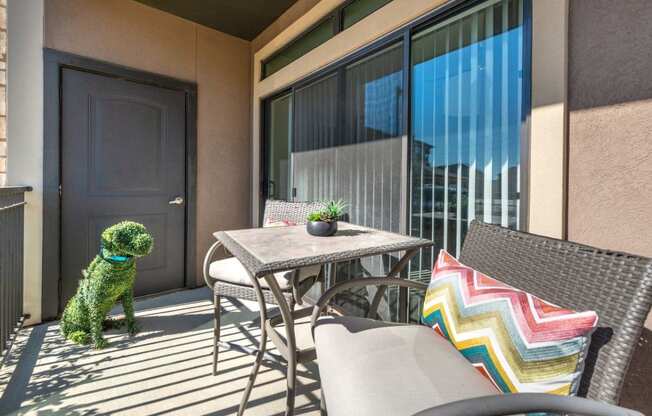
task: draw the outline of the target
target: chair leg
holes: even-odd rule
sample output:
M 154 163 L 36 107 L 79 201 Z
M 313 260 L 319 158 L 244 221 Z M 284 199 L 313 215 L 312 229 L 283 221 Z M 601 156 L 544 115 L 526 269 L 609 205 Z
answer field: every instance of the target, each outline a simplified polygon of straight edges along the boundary
M 255 357 L 255 361 L 250 374 L 248 383 L 245 389 L 238 411 L 238 416 L 242 416 L 245 410 L 261 364 L 265 354 L 266 350 L 267 337 L 265 324 L 266 318 L 266 311 L 261 311 L 261 322 L 263 323 L 261 326 L 261 335 L 259 347 Z
M 221 298 L 215 290 L 214 295 L 214 324 L 213 347 L 213 368 L 212 372 L 213 376 L 217 376 L 217 369 L 219 348 L 220 330 L 220 319 L 221 309 L 220 304 Z
M 294 406 L 296 394 L 296 355 L 291 353 L 290 354 L 290 358 L 288 361 L 288 365 L 286 377 L 287 381 L 286 396 L 286 409 L 285 416 L 294 416 Z

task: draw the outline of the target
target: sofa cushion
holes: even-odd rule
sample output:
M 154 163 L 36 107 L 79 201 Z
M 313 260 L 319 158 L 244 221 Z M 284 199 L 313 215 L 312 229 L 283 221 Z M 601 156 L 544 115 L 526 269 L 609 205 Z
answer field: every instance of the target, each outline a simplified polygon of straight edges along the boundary
M 315 329 L 315 342 L 322 389 L 326 402 L 329 416 L 376 416 L 389 415 L 393 416 L 410 415 L 425 409 L 452 401 L 499 393 L 486 378 L 482 377 L 452 345 L 425 326 L 393 324 L 352 317 L 323 317 L 318 320 Z
M 569 395 L 577 392 L 585 358 L 587 353 L 591 335 L 597 324 L 598 318 L 594 311 L 577 312 L 554 305 L 532 295 L 491 278 L 460 263 L 443 249 L 438 257 L 424 302 L 422 321 L 448 340 L 483 374 L 488 378 L 503 392 L 525 392 Z
M 209 276 L 215 279 L 245 286 L 252 286 L 248 272 L 237 258 L 232 257 L 221 260 L 215 261 L 209 266 Z M 292 271 L 286 271 L 284 272 L 278 272 L 274 274 L 281 290 L 289 290 L 292 276 Z M 320 273 L 320 266 L 311 266 L 299 269 L 299 282 L 311 277 L 316 276 Z M 265 279 L 260 279 L 261 287 L 269 288 Z

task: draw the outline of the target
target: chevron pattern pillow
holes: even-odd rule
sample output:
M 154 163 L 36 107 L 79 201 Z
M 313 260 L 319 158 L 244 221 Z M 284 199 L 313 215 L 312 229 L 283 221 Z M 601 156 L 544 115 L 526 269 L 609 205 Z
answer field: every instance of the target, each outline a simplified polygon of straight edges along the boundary
M 577 393 L 584 363 L 592 333 L 597 325 L 598 317 L 594 311 L 577 312 L 559 307 L 534 296 L 493 279 L 458 262 L 453 256 L 442 250 L 438 257 L 424 302 L 422 321 L 451 342 L 481 373 L 492 381 L 498 389 L 506 393 L 523 392 L 541 392 L 564 395 L 573 395 Z

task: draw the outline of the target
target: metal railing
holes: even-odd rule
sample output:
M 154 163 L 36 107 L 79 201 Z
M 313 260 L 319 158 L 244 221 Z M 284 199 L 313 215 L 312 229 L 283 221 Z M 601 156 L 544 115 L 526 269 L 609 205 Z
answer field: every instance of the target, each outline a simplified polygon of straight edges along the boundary
M 26 203 L 24 198 L 25 192 L 31 191 L 31 187 L 0 187 L 0 355 L 0 367 L 5 362 L 18 332 L 21 328 L 26 317 L 23 311 L 23 281 L 24 207 Z

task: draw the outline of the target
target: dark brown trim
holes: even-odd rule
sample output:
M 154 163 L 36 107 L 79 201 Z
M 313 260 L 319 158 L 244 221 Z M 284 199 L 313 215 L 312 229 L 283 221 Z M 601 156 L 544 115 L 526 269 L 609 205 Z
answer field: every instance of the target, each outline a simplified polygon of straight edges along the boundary
M 168 77 L 47 48 L 44 48 L 44 107 L 43 230 L 42 297 L 42 321 L 55 319 L 63 308 L 60 304 L 61 277 L 60 268 L 61 211 L 59 190 L 61 174 L 60 152 L 61 140 L 60 122 L 61 86 L 61 72 L 63 68 L 72 69 L 182 92 L 186 93 L 186 202 L 185 287 L 196 287 L 196 217 L 197 171 L 197 88 L 196 84 Z

